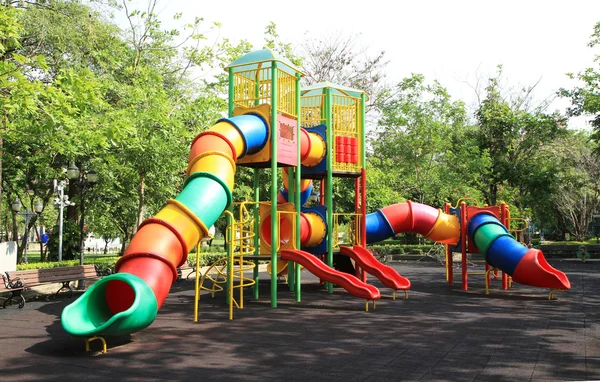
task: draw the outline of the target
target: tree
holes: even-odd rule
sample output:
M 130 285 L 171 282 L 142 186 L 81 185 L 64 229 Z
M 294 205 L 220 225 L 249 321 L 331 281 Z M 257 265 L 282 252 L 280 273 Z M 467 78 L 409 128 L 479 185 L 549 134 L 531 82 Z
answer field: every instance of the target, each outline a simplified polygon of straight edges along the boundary
M 308 37 L 301 45 L 300 55 L 304 58 L 302 62 L 302 70 L 307 74 L 303 79 L 303 85 L 309 85 L 326 81 L 336 84 L 362 90 L 369 94 L 370 102 L 366 105 L 368 114 L 380 109 L 376 101 L 381 99 L 381 93 L 385 91 L 386 87 L 384 83 L 385 71 L 388 62 L 385 58 L 385 50 L 371 53 L 368 47 L 359 45 L 358 39 L 360 35 L 345 36 L 342 31 L 328 36 L 313 38 Z
M 503 188 L 513 187 L 517 188 L 516 199 L 517 207 L 521 203 L 520 199 L 529 191 L 526 186 L 530 174 L 529 169 L 537 149 L 565 133 L 566 123 L 565 119 L 557 113 L 548 114 L 544 112 L 543 105 L 529 110 L 531 104 L 528 100 L 532 93 L 533 88 L 524 88 L 522 96 L 513 94 L 503 95 L 500 85 L 501 66 L 497 76 L 489 79 L 485 98 L 479 106 L 476 112 L 476 117 L 479 130 L 478 147 L 489 156 L 491 161 L 490 173 L 485 186 L 482 190 L 486 198 L 486 204 L 497 205 L 498 197 Z
M 558 93 L 560 96 L 570 98 L 572 104 L 567 110 L 567 116 L 575 116 L 588 115 L 593 116 L 591 124 L 595 132 L 591 137 L 598 144 L 597 151 L 600 151 L 600 68 L 596 67 L 590 67 L 576 74 L 571 73 L 566 74 L 572 79 L 578 80 L 583 84 L 572 89 L 560 89 Z M 600 21 L 594 27 L 594 31 L 587 46 L 594 48 L 600 44 Z M 600 62 L 600 55 L 596 55 L 594 61 L 596 64 Z
M 593 152 L 593 147 L 588 133 L 582 132 L 572 132 L 571 134 L 556 140 L 542 149 L 542 156 L 545 156 L 546 172 L 554 175 L 551 187 L 551 201 L 563 220 L 562 225 L 569 232 L 580 241 L 586 240 L 588 235 L 588 229 L 594 214 L 600 205 L 600 160 Z
M 457 194 L 472 194 L 469 180 L 469 174 L 461 170 L 472 169 L 482 171 L 484 164 L 476 165 L 471 163 L 480 163 L 477 150 L 470 153 L 462 146 L 466 142 L 456 142 L 461 137 L 466 138 L 466 112 L 463 102 L 453 101 L 447 91 L 438 83 L 427 84 L 424 77 L 418 74 L 414 74 L 404 79 L 389 91 L 383 93 L 380 103 L 382 114 L 378 128 L 370 141 L 372 152 L 368 157 L 369 167 L 380 169 L 387 179 L 386 183 L 390 189 L 400 193 L 404 198 L 427 204 L 440 205 L 445 201 L 457 199 Z

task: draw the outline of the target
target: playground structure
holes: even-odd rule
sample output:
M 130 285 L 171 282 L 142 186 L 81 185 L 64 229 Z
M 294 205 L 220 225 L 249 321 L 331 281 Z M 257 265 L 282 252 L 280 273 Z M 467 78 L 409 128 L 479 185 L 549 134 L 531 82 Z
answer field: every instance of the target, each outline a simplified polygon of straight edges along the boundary
M 548 265 L 539 251 L 523 250 L 510 235 L 492 208 L 470 211 L 466 208 L 442 210 L 409 201 L 391 205 L 367 215 L 366 204 L 365 136 L 364 127 L 366 94 L 362 91 L 327 83 L 300 89 L 300 79 L 303 74 L 288 61 L 265 49 L 250 53 L 229 64 L 229 117 L 221 119 L 211 128 L 199 134 L 192 142 L 186 179 L 181 193 L 153 217 L 143 222 L 116 266 L 116 273 L 98 281 L 76 301 L 64 309 L 61 318 L 64 329 L 72 335 L 85 337 L 134 333 L 151 324 L 177 277 L 177 268 L 186 263 L 188 252 L 208 235 L 208 228 L 225 212 L 228 220 L 227 236 L 229 256 L 213 266 L 216 276 L 196 276 L 196 319 L 200 292 L 206 278 L 213 282 L 210 291 L 227 290 L 231 317 L 233 306 L 243 307 L 243 288 L 252 285 L 254 297 L 258 298 L 258 260 L 269 260 L 271 269 L 270 290 L 271 307 L 277 307 L 278 276 L 287 271 L 289 288 L 299 302 L 301 298 L 301 265 L 325 281 L 328 291 L 333 292 L 333 284 L 339 285 L 358 297 L 374 302 L 381 297 L 379 290 L 366 282 L 366 272 L 372 274 L 395 292 L 410 290 L 410 281 L 376 260 L 366 248 L 367 243 L 380 241 L 399 233 L 416 232 L 432 240 L 463 250 L 468 236 L 471 251 L 480 249 L 492 265 L 513 276 L 514 280 L 525 284 L 557 289 L 569 289 L 570 285 L 566 276 Z M 354 179 L 354 211 L 334 212 L 332 185 L 334 177 Z M 232 196 L 236 166 L 251 167 L 254 172 L 254 200 L 234 202 Z M 270 196 L 265 202 L 259 193 L 260 172 L 270 168 Z M 334 269 L 334 255 L 341 259 L 352 258 L 356 267 L 353 274 Z M 339 246 L 338 237 L 341 220 L 349 226 L 348 246 Z M 318 182 L 320 193 L 317 205 L 308 205 L 314 182 Z M 282 168 L 283 188 L 278 183 L 278 168 Z M 239 300 L 234 298 L 234 289 L 240 290 Z M 252 279 L 243 274 L 251 270 Z M 225 287 L 217 286 L 223 280 Z
M 549 300 L 557 289 L 563 291 L 570 288 L 570 283 L 565 274 L 555 269 L 548 264 L 540 250 L 523 245 L 518 239 L 520 234 L 527 228 L 527 222 L 520 218 L 511 218 L 508 206 L 504 202 L 499 206 L 488 206 L 480 207 L 478 203 L 474 206 L 468 206 L 465 199 L 461 199 L 454 208 L 448 202 L 444 206 L 444 211 L 457 217 L 460 225 L 459 240 L 455 243 L 446 243 L 445 260 L 448 284 L 453 285 L 453 265 L 452 253 L 461 252 L 461 290 L 468 290 L 468 263 L 467 254 L 472 253 L 482 253 L 485 263 L 485 275 L 486 294 L 488 294 L 492 275 L 496 276 L 501 270 L 502 289 L 508 289 L 512 281 L 527 285 L 547 288 L 551 289 Z M 509 229 L 515 222 L 524 223 L 521 228 Z

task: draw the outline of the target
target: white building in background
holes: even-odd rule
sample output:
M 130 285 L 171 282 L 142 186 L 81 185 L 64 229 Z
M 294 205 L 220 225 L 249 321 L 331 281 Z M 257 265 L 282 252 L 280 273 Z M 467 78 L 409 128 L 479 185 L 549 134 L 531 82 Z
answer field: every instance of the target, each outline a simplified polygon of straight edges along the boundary
M 94 238 L 93 234 L 89 234 L 86 239 L 84 243 L 86 251 L 96 252 L 97 253 L 101 253 L 104 249 L 106 244 L 104 238 Z M 121 247 L 121 242 L 119 238 L 117 238 L 108 243 L 108 252 L 116 252 L 120 251 Z

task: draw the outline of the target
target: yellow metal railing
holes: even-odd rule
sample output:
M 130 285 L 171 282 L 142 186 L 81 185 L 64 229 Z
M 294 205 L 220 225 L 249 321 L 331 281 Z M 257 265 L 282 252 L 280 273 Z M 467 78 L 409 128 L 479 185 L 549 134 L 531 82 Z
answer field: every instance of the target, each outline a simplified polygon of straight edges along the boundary
M 200 257 L 198 253 L 196 260 L 195 310 L 194 317 L 194 321 L 198 322 L 198 316 L 199 304 L 201 296 L 201 290 L 210 291 L 213 298 L 216 292 L 225 290 L 225 286 L 229 280 L 228 296 L 229 312 L 229 320 L 233 319 L 233 306 L 243 309 L 243 288 L 256 284 L 253 278 L 245 276 L 245 272 L 252 270 L 255 266 L 255 262 L 243 259 L 245 255 L 254 252 L 253 240 L 254 234 L 253 229 L 246 229 L 247 226 L 253 227 L 253 220 L 245 220 L 236 223 L 233 213 L 227 210 L 223 212 L 231 218 L 232 224 L 228 226 L 225 235 L 228 252 L 228 256 L 220 259 L 213 263 L 200 277 Z M 234 290 L 239 289 L 239 296 L 237 300 L 234 296 Z M 205 286 L 205 281 L 209 281 L 210 287 Z
M 304 96 L 301 99 L 301 115 L 302 127 L 308 128 L 309 127 L 314 127 L 326 123 L 326 118 L 323 107 L 324 103 L 324 95 L 320 94 L 322 95 Z
M 271 67 L 263 68 L 259 65 L 258 69 L 238 72 L 234 73 L 234 81 L 233 102 L 235 106 L 252 107 L 261 104 L 271 104 L 272 88 Z M 296 87 L 297 77 L 279 69 L 277 73 L 278 86 L 277 84 L 278 105 L 277 112 L 286 114 L 292 117 L 297 117 L 296 108 Z
M 508 225 L 509 233 L 513 235 L 519 242 L 523 243 L 524 239 L 522 233 L 529 228 L 529 224 L 527 220 L 523 218 L 509 218 L 508 221 Z M 511 223 L 517 223 L 520 227 L 522 223 L 523 224 L 522 228 L 518 228 L 514 229 L 511 228 L 513 224 Z
M 342 240 L 342 244 L 360 245 L 361 241 L 361 234 L 362 230 L 361 219 L 362 214 L 352 213 L 333 213 L 333 248 L 339 248 L 340 244 L 340 238 L 344 233 L 347 234 L 346 240 Z M 347 230 L 340 230 L 340 228 L 343 224 L 347 224 Z

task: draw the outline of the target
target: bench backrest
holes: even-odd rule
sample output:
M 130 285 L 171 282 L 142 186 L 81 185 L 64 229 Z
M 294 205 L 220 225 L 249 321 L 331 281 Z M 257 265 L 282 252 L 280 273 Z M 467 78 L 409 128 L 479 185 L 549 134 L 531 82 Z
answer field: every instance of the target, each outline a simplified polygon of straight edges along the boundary
M 12 271 L 6 272 L 11 280 L 13 280 L 18 277 L 22 280 L 25 285 L 29 287 L 49 283 L 54 283 L 78 280 L 81 279 L 98 278 L 94 264 L 87 264 L 82 266 L 73 266 L 52 268 L 48 268 L 32 270 Z

